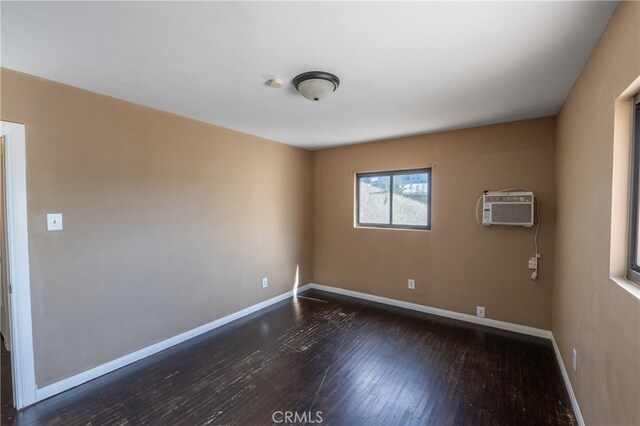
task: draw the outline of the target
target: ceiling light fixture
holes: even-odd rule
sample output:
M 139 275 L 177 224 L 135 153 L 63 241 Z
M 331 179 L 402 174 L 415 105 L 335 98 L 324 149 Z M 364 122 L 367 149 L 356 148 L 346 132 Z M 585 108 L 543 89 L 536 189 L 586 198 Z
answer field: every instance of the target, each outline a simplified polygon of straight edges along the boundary
M 319 71 L 313 71 L 300 74 L 293 79 L 293 85 L 305 98 L 314 101 L 318 101 L 324 99 L 337 89 L 340 83 L 338 77 L 331 73 Z

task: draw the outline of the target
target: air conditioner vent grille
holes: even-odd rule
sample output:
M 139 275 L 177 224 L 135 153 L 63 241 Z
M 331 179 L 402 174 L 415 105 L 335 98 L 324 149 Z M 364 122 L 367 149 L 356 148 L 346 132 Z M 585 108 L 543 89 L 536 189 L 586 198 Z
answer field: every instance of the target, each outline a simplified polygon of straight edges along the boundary
M 530 205 L 524 204 L 494 203 L 492 209 L 492 222 L 513 223 L 524 223 L 532 221 Z

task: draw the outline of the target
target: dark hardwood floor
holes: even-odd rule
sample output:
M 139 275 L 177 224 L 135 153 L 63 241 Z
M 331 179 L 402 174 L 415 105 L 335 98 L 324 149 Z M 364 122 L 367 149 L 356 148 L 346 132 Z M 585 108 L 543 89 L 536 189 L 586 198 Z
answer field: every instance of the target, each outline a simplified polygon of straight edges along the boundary
M 14 424 L 15 420 L 16 411 L 13 407 L 12 377 L 10 353 L 5 349 L 4 338 L 0 343 L 0 421 L 0 425 L 7 425 Z
M 5 381 L 10 378 L 6 353 L 2 353 L 2 424 L 57 425 L 121 425 L 304 424 L 353 425 L 574 425 L 576 421 L 549 341 L 330 294 L 313 290 L 306 292 L 296 300 L 288 300 L 169 349 L 16 413 L 5 405 L 10 387 Z

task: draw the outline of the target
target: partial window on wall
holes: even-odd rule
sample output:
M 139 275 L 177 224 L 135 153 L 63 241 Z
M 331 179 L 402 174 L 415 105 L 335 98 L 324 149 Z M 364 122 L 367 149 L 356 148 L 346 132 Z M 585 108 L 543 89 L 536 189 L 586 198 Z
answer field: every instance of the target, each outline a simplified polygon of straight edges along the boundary
M 403 170 L 356 174 L 356 226 L 385 228 L 429 230 L 431 226 L 431 168 Z
M 633 123 L 633 148 L 631 174 L 632 175 L 630 204 L 631 208 L 630 217 L 629 255 L 627 277 L 636 284 L 640 284 L 640 181 L 640 94 L 635 97 L 633 111 L 634 116 Z

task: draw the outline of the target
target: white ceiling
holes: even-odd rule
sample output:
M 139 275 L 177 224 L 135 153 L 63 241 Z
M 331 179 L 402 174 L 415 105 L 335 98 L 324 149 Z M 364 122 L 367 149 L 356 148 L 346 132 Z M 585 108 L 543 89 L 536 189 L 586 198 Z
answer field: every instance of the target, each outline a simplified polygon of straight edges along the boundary
M 473 3 L 323 2 L 106 2 L 37 3 L 1 1 L 1 54 L 2 66 L 296 146 L 319 148 L 556 114 L 618 3 L 614 2 L 477 2 Z M 341 87 L 323 102 L 308 102 L 289 83 L 296 74 L 311 70 L 330 71 L 341 78 Z M 285 87 L 273 90 L 264 83 L 273 76 L 284 79 Z

